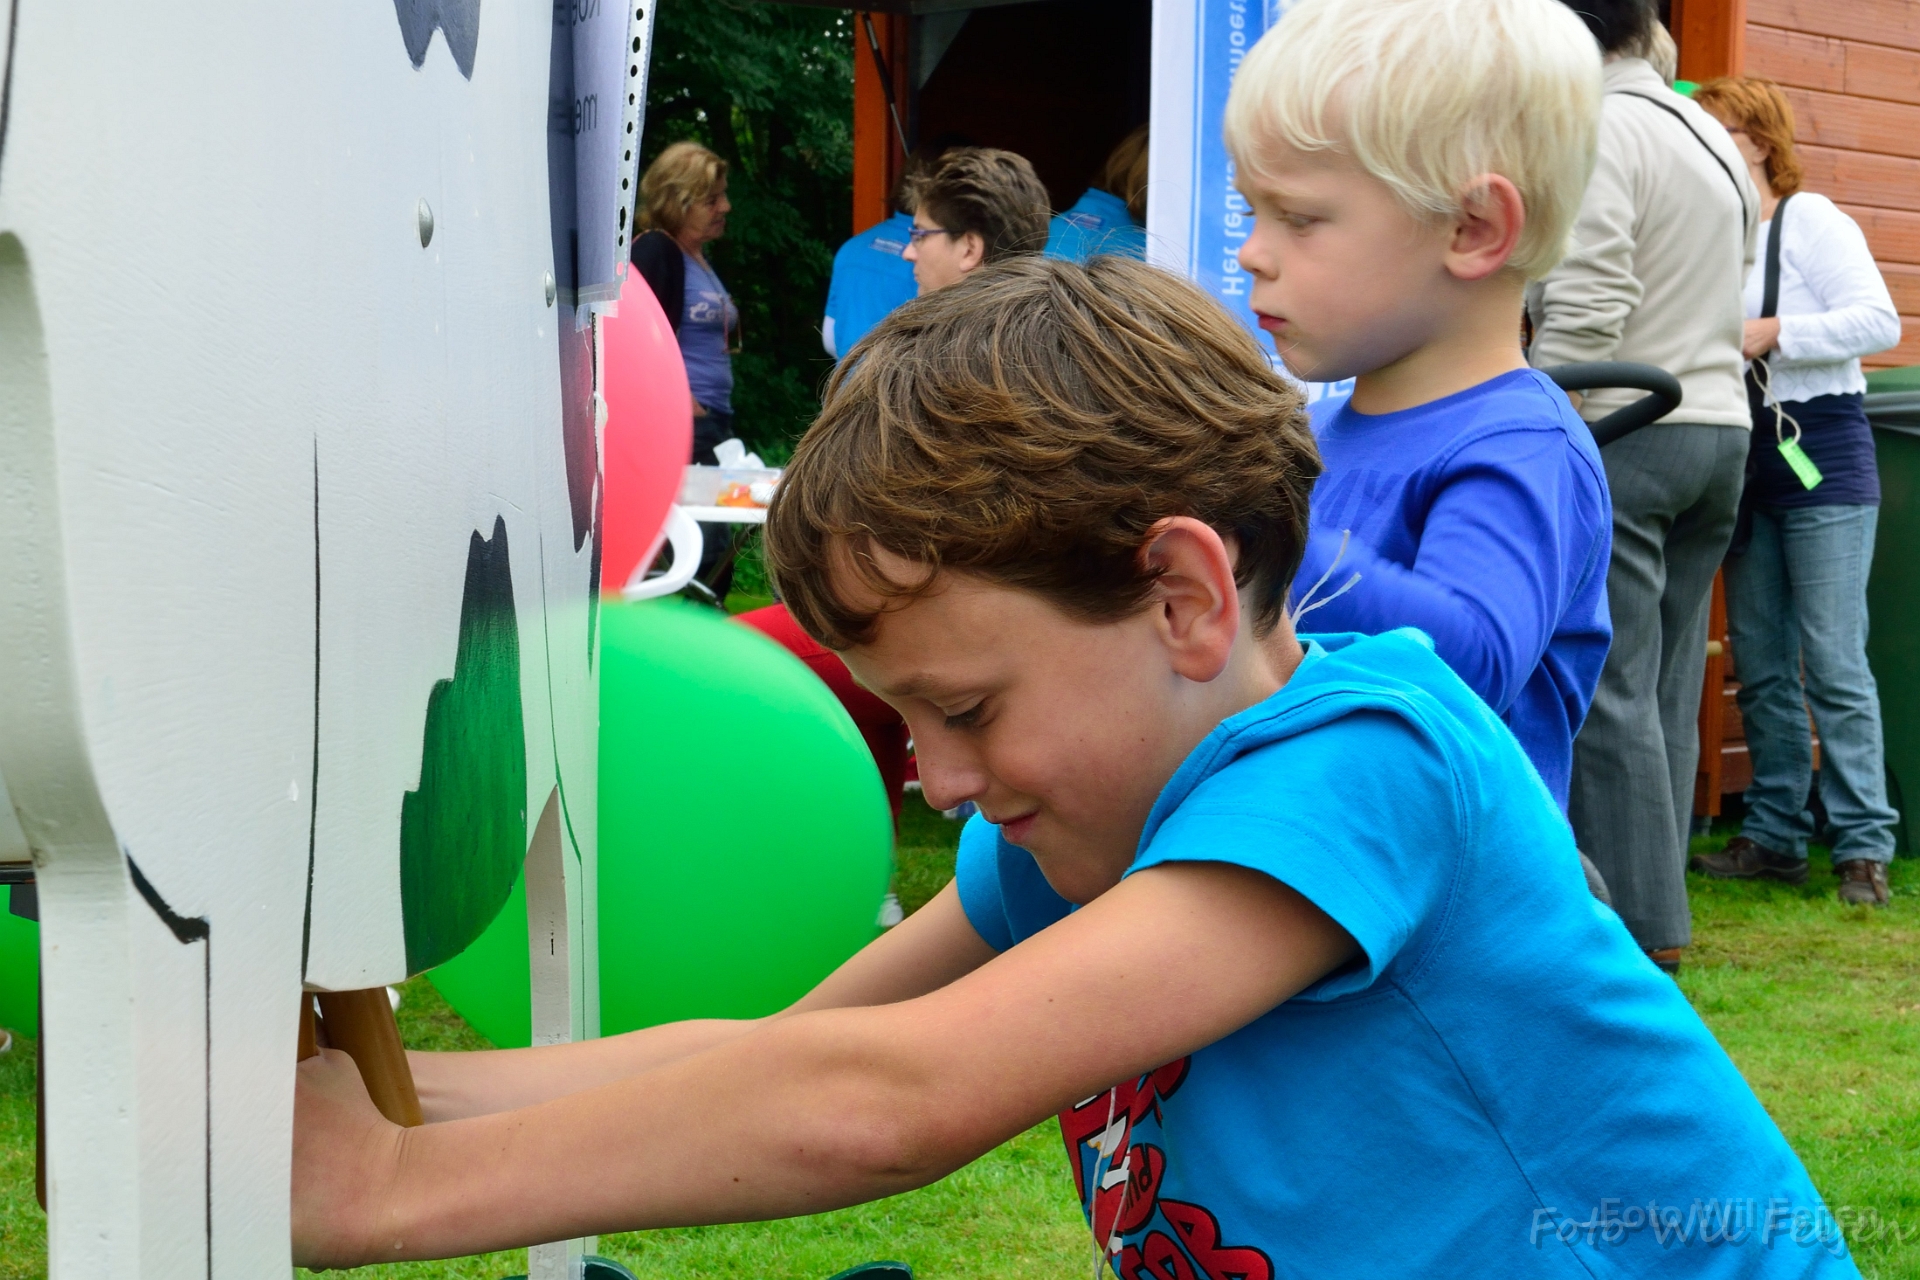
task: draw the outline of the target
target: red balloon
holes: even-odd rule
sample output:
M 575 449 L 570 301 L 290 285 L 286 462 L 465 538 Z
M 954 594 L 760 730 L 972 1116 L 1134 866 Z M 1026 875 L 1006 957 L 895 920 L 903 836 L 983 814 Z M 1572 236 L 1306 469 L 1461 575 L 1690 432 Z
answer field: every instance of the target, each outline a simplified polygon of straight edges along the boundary
M 677 339 L 652 291 L 636 270 L 630 270 L 622 292 L 617 316 L 601 318 L 603 394 L 606 402 L 602 595 L 617 599 L 636 567 L 656 553 L 667 513 L 677 496 L 692 450 L 691 392 Z

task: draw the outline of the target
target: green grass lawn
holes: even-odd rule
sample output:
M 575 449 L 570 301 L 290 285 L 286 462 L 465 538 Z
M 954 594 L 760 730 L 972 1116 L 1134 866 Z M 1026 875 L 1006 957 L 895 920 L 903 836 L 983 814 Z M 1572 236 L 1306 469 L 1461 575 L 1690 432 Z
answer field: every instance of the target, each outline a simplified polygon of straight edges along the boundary
M 1920 1276 L 1920 963 L 1920 863 L 1901 861 L 1893 869 L 1894 901 L 1885 911 L 1841 907 L 1823 869 L 1803 888 L 1690 879 L 1697 933 L 1679 982 L 1800 1152 L 1824 1196 L 1846 1224 L 1862 1272 L 1876 1280 Z M 634 1233 L 602 1238 L 599 1249 L 649 1280 L 737 1277 L 743 1280 L 820 1280 L 856 1262 L 887 1257 L 909 1261 L 921 1277 L 1057 1277 L 1084 1273 L 1090 1253 L 1052 1123 L 1047 1123 L 931 1187 L 855 1209 L 774 1223 Z M 0 1060 L 0 1280 L 25 1280 L 45 1274 L 44 1220 L 33 1199 L 33 1046 L 22 1041 Z M 950 877 L 957 828 L 910 797 L 902 825 L 896 888 L 909 911 L 928 900 Z M 485 1046 L 423 980 L 406 986 L 400 1024 L 410 1046 L 471 1049 Z M 372 1280 L 489 1280 L 525 1271 L 524 1251 L 449 1262 L 373 1267 L 358 1273 Z M 1725 834 L 1696 843 L 1717 848 Z

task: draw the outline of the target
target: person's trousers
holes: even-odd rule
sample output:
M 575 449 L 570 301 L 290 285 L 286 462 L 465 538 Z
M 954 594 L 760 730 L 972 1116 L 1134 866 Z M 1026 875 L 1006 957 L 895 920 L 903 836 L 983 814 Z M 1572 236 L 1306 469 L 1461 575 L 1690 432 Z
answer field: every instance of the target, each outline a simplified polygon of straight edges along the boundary
M 1748 450 L 1747 428 L 1659 423 L 1642 429 L 1602 450 L 1613 504 L 1613 543 L 1607 583 L 1613 630 L 1612 643 L 1588 716 L 1575 742 L 1569 814 L 1578 842 L 1606 879 L 1616 910 L 1643 949 L 1685 946 L 1692 940 L 1684 875 L 1698 756 L 1697 718 L 1704 672 L 1712 582 L 1732 535 Z
M 1803 858 L 1814 826 L 1807 805 L 1813 766 L 1808 710 L 1820 735 L 1820 792 L 1833 833 L 1832 860 L 1892 860 L 1897 816 L 1886 797 L 1882 727 L 1877 688 L 1867 661 L 1868 608 L 1865 589 L 1874 549 L 1878 509 L 1864 504 L 1755 510 L 1752 541 L 1746 552 L 1727 561 L 1728 615 L 1739 703 L 1754 773 L 1742 833 L 1767 849 Z
M 701 561 L 695 575 L 710 588 L 723 606 L 730 589 L 733 576 L 735 526 L 724 523 L 701 523 L 699 527 L 703 537 Z M 731 410 L 709 409 L 693 418 L 693 464 L 710 466 L 717 465 L 716 445 L 734 436 L 734 415 Z

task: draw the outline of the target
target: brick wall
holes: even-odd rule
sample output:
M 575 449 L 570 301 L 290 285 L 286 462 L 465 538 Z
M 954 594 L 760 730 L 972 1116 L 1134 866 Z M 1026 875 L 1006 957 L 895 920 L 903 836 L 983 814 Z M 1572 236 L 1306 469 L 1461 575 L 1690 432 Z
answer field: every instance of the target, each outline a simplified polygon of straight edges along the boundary
M 1901 345 L 1862 361 L 1868 368 L 1920 364 L 1920 0 L 1746 0 L 1745 67 L 1747 74 L 1772 78 L 1786 87 L 1797 117 L 1796 140 L 1806 173 L 1805 188 L 1830 196 L 1861 224 L 1904 321 Z

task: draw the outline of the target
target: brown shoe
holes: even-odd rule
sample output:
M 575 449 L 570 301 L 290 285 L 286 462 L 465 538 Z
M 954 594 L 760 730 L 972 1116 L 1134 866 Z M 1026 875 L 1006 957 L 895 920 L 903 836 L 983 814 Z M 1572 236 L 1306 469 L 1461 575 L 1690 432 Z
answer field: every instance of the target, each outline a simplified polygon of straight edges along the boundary
M 1840 879 L 1838 895 L 1842 902 L 1855 905 L 1886 906 L 1890 896 L 1886 864 L 1865 859 L 1850 859 L 1836 864 L 1835 870 Z
M 1671 948 L 1650 949 L 1645 952 L 1649 959 L 1663 972 L 1671 976 L 1677 976 L 1680 968 L 1683 951 L 1682 947 L 1669 947 Z
M 1744 836 L 1737 836 L 1730 841 L 1721 853 L 1699 855 L 1690 860 L 1690 869 L 1712 877 L 1734 879 L 1771 879 L 1794 885 L 1804 884 L 1808 874 L 1808 864 L 1805 858 L 1795 858 L 1766 848 Z

